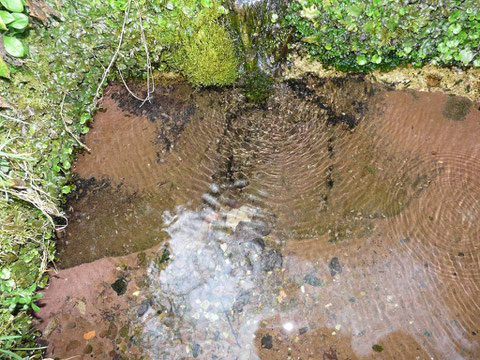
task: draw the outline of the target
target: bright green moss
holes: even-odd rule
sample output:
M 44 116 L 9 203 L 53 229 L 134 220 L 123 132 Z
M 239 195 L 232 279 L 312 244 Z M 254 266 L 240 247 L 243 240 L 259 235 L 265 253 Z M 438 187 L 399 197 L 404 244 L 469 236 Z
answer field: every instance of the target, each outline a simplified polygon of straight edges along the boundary
M 194 32 L 191 36 L 185 38 L 184 43 L 180 50 L 176 53 L 174 64 L 187 78 L 193 84 L 197 86 L 208 86 L 213 85 L 222 86 L 231 84 L 237 79 L 237 68 L 238 64 L 236 56 L 233 42 L 225 28 L 225 27 L 215 22 L 212 22 L 201 27 L 198 32 Z

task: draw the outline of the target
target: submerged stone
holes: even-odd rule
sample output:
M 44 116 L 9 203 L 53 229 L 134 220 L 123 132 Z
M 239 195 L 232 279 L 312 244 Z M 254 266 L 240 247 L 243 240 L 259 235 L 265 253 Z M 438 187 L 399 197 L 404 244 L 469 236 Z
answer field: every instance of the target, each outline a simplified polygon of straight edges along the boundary
M 119 278 L 112 284 L 111 285 L 112 289 L 116 292 L 118 296 L 124 295 L 126 293 L 127 287 L 127 281 L 123 278 Z
M 342 273 L 343 269 L 341 265 L 340 264 L 338 257 L 333 257 L 329 263 L 329 267 L 331 275 L 332 276 Z
M 262 269 L 267 272 L 272 271 L 276 269 L 278 269 L 282 267 L 282 262 L 283 262 L 281 253 L 278 250 L 274 249 L 269 249 L 271 250 L 264 251 L 262 254 L 262 259 L 261 261 L 262 265 Z
M 324 284 L 324 282 L 318 278 L 315 274 L 312 273 L 310 274 L 305 275 L 304 280 L 305 283 L 316 287 L 323 286 Z
M 194 358 L 197 358 L 199 355 L 201 348 L 199 344 L 198 343 L 194 343 L 192 347 L 192 354 Z
M 144 300 L 138 309 L 137 312 L 138 317 L 140 317 L 144 315 L 148 310 L 150 306 L 150 300 Z
M 308 327 L 303 327 L 299 329 L 299 335 L 301 335 L 307 332 L 308 331 Z
M 261 340 L 261 344 L 262 348 L 268 349 L 272 349 L 273 347 L 273 339 L 271 335 L 267 334 L 268 335 L 263 336 Z

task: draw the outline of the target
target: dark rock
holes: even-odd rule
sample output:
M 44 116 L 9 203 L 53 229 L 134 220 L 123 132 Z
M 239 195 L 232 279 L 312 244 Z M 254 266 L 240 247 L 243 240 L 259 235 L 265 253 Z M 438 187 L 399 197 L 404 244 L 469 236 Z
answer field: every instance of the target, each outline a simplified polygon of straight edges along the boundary
M 445 118 L 452 121 L 464 121 L 473 104 L 469 99 L 456 96 L 450 96 L 446 102 L 443 109 L 442 113 Z
M 249 293 L 245 291 L 246 292 L 242 292 L 238 298 L 235 301 L 232 308 L 234 312 L 241 312 L 243 311 L 243 307 L 247 305 L 250 299 L 250 295 Z
M 69 323 L 68 323 L 66 327 L 68 328 L 66 329 L 72 329 L 76 327 L 76 323 L 75 322 L 71 322 Z
M 338 257 L 333 257 L 329 263 L 329 267 L 331 275 L 332 276 L 342 273 L 343 269 L 341 265 L 340 264 Z
M 271 231 L 264 222 L 258 221 L 252 221 L 250 224 L 251 227 L 253 231 L 257 233 L 258 235 L 265 236 L 269 235 Z
M 262 266 L 262 270 L 266 272 L 272 271 L 275 269 L 281 268 L 283 262 L 281 253 L 278 250 L 274 249 L 269 249 L 271 250 L 264 251 L 262 254 L 261 264 Z
M 150 300 L 143 300 L 141 304 L 137 311 L 138 318 L 144 315 L 148 310 L 150 306 Z
M 192 347 L 192 354 L 194 358 L 197 358 L 201 349 L 200 345 L 198 343 L 194 343 Z
M 264 239 L 262 238 L 254 238 L 252 242 L 257 245 L 261 247 L 259 248 L 263 249 L 261 250 L 265 249 L 266 244 Z
M 35 343 L 37 347 L 47 347 L 49 345 L 49 341 L 44 339 L 37 339 Z
M 261 340 L 261 347 L 267 349 L 272 349 L 273 347 L 273 339 L 271 335 L 267 334 L 268 335 L 263 336 Z
M 235 230 L 235 239 L 242 241 L 251 241 L 258 238 L 266 236 L 272 231 L 266 226 L 266 224 L 260 221 L 251 221 L 247 222 L 243 221 L 240 221 L 237 226 Z
M 124 295 L 126 293 L 127 287 L 127 281 L 123 278 L 119 278 L 112 284 L 111 285 L 112 289 L 116 292 L 118 296 Z
M 304 280 L 305 283 L 316 287 L 323 286 L 324 284 L 324 282 L 317 277 L 314 273 L 309 274 L 305 275 Z
M 308 331 L 308 327 L 303 327 L 299 329 L 299 334 L 301 335 L 307 332 Z
M 112 322 L 110 322 L 109 328 L 108 328 L 106 336 L 111 340 L 113 341 L 116 338 L 118 330 L 117 326 Z

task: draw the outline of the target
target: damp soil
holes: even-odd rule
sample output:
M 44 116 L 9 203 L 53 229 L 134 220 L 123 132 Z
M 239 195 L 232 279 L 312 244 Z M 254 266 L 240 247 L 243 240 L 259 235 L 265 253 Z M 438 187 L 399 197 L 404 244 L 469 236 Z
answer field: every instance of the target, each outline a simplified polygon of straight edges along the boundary
M 141 104 L 116 83 L 107 89 L 102 108 L 85 140 L 92 152 L 81 155 L 75 165 L 77 190 L 67 201 L 70 223 L 58 240 L 60 270 L 52 276 L 36 320 L 49 356 L 62 358 L 143 359 L 479 359 L 480 310 L 476 304 L 480 283 L 480 141 L 480 110 L 469 100 L 444 94 L 394 90 L 357 76 L 327 79 L 309 75 L 275 84 L 268 100 L 262 105 L 249 103 L 239 89 L 215 89 L 195 90 L 182 82 L 159 85 L 151 103 Z

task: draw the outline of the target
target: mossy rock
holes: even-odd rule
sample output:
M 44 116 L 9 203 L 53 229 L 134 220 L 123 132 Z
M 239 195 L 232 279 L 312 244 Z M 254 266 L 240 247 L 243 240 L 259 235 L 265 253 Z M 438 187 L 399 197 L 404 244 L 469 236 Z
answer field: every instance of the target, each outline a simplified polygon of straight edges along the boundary
M 232 84 L 237 78 L 237 69 L 238 63 L 233 42 L 224 26 L 215 22 L 212 22 L 204 26 L 190 36 L 186 38 L 184 44 L 181 49 L 177 52 L 175 61 L 176 65 L 194 86 L 222 86 Z

